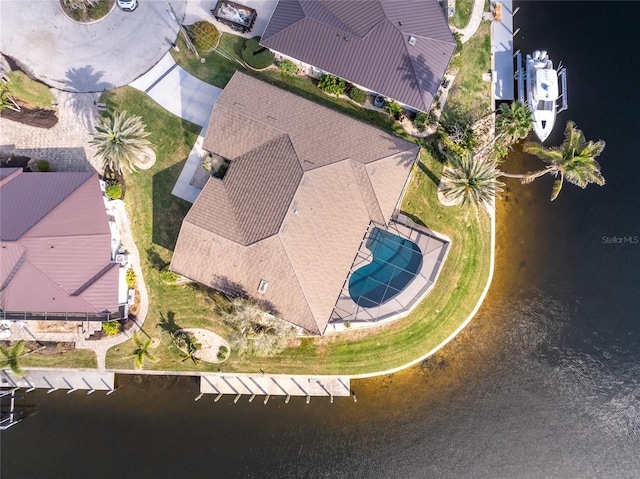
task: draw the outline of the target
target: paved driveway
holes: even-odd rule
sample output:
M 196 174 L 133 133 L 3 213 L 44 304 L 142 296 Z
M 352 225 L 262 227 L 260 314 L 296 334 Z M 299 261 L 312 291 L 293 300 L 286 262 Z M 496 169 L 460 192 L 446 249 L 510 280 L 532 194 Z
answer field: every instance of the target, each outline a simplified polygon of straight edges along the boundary
M 130 84 L 133 87 L 146 93 L 167 110 L 180 117 L 201 126 L 205 126 L 208 122 L 212 108 L 222 90 L 214 86 L 204 82 L 191 75 L 175 63 L 169 52 L 148 72 Z
M 27 70 L 51 86 L 63 90 L 75 92 L 98 92 L 130 83 L 151 68 L 161 59 L 177 36 L 178 26 L 167 13 L 168 5 L 167 0 L 139 0 L 139 8 L 133 12 L 123 12 L 115 6 L 108 16 L 93 24 L 82 25 L 72 21 L 61 11 L 58 0 L 0 0 L 0 51 L 14 58 Z M 179 19 L 184 17 L 186 0 L 170 0 Z

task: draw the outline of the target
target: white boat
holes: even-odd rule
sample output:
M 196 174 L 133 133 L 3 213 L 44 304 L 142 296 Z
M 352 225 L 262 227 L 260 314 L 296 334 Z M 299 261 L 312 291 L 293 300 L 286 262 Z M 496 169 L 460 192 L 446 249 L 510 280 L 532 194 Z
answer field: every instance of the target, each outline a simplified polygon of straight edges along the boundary
M 556 115 L 559 111 L 566 109 L 566 84 L 565 69 L 556 70 L 546 51 L 536 51 L 526 55 L 526 83 L 527 103 L 531 111 L 534 122 L 533 130 L 542 143 L 547 139 L 554 127 Z M 559 88 L 559 77 L 562 77 L 562 94 Z M 558 110 L 558 100 L 562 98 L 561 110 Z

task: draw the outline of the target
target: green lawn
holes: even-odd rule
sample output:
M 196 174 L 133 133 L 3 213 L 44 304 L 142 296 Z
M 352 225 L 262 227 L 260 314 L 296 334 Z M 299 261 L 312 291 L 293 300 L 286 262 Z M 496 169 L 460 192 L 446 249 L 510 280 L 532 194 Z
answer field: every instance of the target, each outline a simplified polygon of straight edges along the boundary
M 14 71 L 6 73 L 10 80 L 8 85 L 15 98 L 22 100 L 34 106 L 51 109 L 51 102 L 55 100 L 54 96 L 50 91 L 47 86 L 30 78 L 21 71 Z
M 477 110 L 477 114 L 483 114 L 491 110 L 490 93 L 491 83 L 482 80 L 482 74 L 490 71 L 490 64 L 491 43 L 490 34 L 490 22 L 483 21 L 475 35 L 465 44 L 461 53 L 462 59 L 459 72 L 451 87 L 446 105 L 454 105 L 467 110 Z
M 91 350 L 79 349 L 75 349 L 59 354 L 42 354 L 36 353 L 30 354 L 21 358 L 20 363 L 20 367 L 34 367 L 57 368 L 97 368 L 97 361 L 95 353 Z
M 452 23 L 458 28 L 462 28 L 466 27 L 470 19 L 473 7 L 474 0 L 455 0 L 455 13 L 452 19 Z

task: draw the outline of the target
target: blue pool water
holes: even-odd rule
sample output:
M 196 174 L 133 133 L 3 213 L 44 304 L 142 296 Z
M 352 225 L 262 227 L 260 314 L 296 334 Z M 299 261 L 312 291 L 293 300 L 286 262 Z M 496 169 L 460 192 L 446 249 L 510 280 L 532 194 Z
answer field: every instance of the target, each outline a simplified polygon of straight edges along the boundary
M 422 254 L 418 246 L 413 242 L 378 228 L 373 228 L 366 244 L 373 256 L 372 262 L 354 271 L 349 280 L 349 293 L 353 301 L 363 307 L 373 307 L 390 300 L 402 291 L 412 280 L 421 267 L 423 259 Z

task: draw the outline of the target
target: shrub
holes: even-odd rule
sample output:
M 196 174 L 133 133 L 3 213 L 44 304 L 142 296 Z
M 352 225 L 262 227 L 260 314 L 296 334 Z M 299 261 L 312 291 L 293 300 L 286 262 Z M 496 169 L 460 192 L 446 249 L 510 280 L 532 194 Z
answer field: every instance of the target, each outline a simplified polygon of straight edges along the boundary
M 102 325 L 102 329 L 105 335 L 110 336 L 116 335 L 119 331 L 120 329 L 120 325 L 118 321 L 110 321 L 108 322 L 103 322 Z
M 219 350 L 217 354 L 217 359 L 221 361 L 224 361 L 227 357 L 229 352 L 227 347 L 225 346 L 220 346 Z
M 46 160 L 38 160 L 37 165 L 37 171 L 40 172 L 49 172 L 53 171 L 53 169 L 49 162 Z
M 216 27 L 211 23 L 207 21 L 197 21 L 190 29 L 190 35 L 192 38 L 193 43 L 197 50 L 202 51 L 212 51 L 217 45 L 219 40 L 220 34 Z
M 281 61 L 276 66 L 282 71 L 289 74 L 297 74 L 298 70 L 298 66 L 293 62 L 290 60 L 286 59 Z
M 219 311 L 223 322 L 234 329 L 229 338 L 230 343 L 236 353 L 240 356 L 250 354 L 263 357 L 275 355 L 285 349 L 290 338 L 295 337 L 296 331 L 291 325 L 267 313 L 252 301 L 241 298 L 237 298 L 232 301 L 231 309 Z
M 462 34 L 458 32 L 453 33 L 456 43 L 456 47 L 453 55 L 458 54 L 462 51 L 463 45 L 461 38 L 462 38 Z
M 384 107 L 388 114 L 397 120 L 401 119 L 402 113 L 402 108 L 400 104 L 396 101 L 394 100 L 386 100 L 385 103 Z
M 105 192 L 107 197 L 112 200 L 119 199 L 120 199 L 122 195 L 122 191 L 121 184 L 117 182 L 110 182 L 106 187 Z
M 273 52 L 267 48 L 259 44 L 260 37 L 254 37 L 246 41 L 245 46 L 241 53 L 243 60 L 251 67 L 255 69 L 262 69 L 267 67 L 273 63 L 275 56 Z
M 349 97 L 354 101 L 360 104 L 364 104 L 367 98 L 367 93 L 360 89 L 354 86 L 353 85 L 349 91 Z
M 419 111 L 413 121 L 413 125 L 420 131 L 424 131 L 428 122 L 429 115 L 425 112 Z
M 167 269 L 163 269 L 159 274 L 159 278 L 163 283 L 170 284 L 174 284 L 178 281 L 179 275 Z
M 318 85 L 319 88 L 327 93 L 336 95 L 337 96 L 344 94 L 346 87 L 346 82 L 345 80 L 335 76 L 327 74 L 324 74 L 319 78 Z
M 135 288 L 136 284 L 136 275 L 134 271 L 130 268 L 128 268 L 126 274 L 126 283 L 129 288 Z

